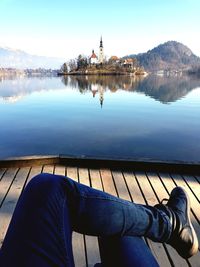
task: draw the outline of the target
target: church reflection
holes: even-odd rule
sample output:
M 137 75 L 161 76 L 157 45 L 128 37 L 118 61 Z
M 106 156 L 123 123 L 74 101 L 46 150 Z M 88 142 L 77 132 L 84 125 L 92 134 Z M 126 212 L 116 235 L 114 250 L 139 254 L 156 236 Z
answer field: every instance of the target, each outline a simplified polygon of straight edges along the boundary
M 168 104 L 176 101 L 186 96 L 189 92 L 198 87 L 200 87 L 200 79 L 192 77 L 185 75 L 179 77 L 175 76 L 162 77 L 155 75 L 150 75 L 146 77 L 136 76 L 137 77 L 125 76 L 83 76 L 67 76 L 62 78 L 63 83 L 67 86 L 79 90 L 80 93 L 83 93 L 91 91 L 93 97 L 99 94 L 100 103 L 102 107 L 105 96 L 105 92 L 108 91 L 115 93 L 119 90 L 141 93 L 154 99 L 164 104 Z

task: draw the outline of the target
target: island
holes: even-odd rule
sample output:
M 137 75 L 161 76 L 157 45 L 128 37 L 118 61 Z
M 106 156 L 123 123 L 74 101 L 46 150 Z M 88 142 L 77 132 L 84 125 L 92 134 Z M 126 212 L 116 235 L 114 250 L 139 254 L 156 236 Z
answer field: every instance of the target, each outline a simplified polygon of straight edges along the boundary
M 116 56 L 111 56 L 108 60 L 104 55 L 104 51 L 103 42 L 101 36 L 99 50 L 99 55 L 96 54 L 93 48 L 91 56 L 79 55 L 76 59 L 72 59 L 62 65 L 58 75 L 128 75 L 132 76 L 137 75 L 147 75 L 147 73 L 141 65 L 140 67 L 136 58 L 132 58 L 126 57 L 120 58 Z

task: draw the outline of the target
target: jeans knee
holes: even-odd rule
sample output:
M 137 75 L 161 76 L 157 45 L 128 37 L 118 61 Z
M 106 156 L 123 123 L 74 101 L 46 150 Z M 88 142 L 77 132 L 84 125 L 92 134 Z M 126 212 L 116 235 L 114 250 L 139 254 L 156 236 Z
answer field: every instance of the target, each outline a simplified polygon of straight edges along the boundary
M 34 191 L 37 195 L 42 193 L 46 194 L 47 192 L 50 193 L 57 191 L 61 186 L 64 177 L 56 175 L 46 173 L 42 173 L 40 174 L 39 174 L 33 178 L 31 180 L 28 184 L 26 188 L 27 191 L 31 191 L 33 195 Z

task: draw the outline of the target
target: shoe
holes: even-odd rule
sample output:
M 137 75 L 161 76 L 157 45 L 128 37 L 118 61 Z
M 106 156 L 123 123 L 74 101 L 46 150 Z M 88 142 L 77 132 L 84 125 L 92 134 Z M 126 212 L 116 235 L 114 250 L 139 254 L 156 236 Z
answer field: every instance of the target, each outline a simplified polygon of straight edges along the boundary
M 198 241 L 197 236 L 191 222 L 190 217 L 190 203 L 189 196 L 183 188 L 179 187 L 175 187 L 172 191 L 169 199 L 166 205 L 162 204 L 159 204 L 154 207 L 160 209 L 166 213 L 169 217 L 170 221 L 172 225 L 172 231 L 171 235 L 169 239 L 166 243 L 167 243 L 174 247 L 180 256 L 186 259 L 196 254 L 198 250 Z

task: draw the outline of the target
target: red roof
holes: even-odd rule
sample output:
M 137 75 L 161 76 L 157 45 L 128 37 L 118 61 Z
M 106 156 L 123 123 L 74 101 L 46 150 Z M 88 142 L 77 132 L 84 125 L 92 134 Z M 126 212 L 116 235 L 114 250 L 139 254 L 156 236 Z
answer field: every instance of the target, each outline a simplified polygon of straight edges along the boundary
M 95 54 L 93 50 L 91 57 L 89 58 L 97 58 L 96 54 Z

